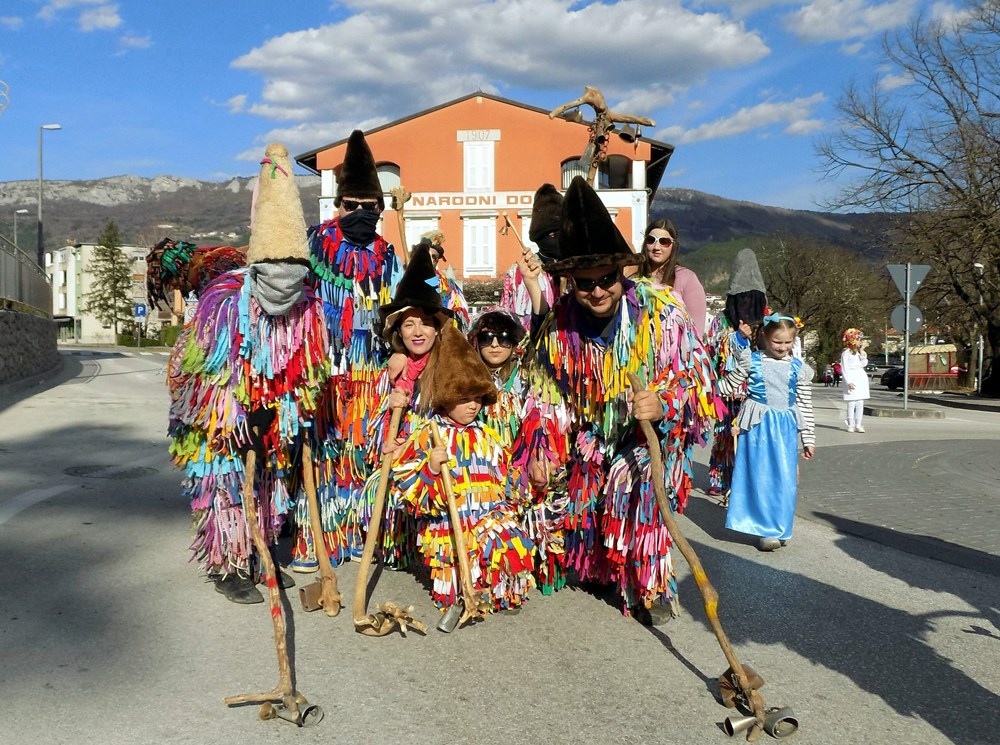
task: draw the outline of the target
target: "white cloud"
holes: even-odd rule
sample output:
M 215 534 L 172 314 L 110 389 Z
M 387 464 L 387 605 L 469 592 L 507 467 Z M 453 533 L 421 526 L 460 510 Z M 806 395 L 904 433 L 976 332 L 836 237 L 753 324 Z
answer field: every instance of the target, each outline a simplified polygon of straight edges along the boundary
M 584 84 L 600 87 L 614 111 L 652 116 L 655 110 L 674 103 L 679 92 L 717 70 L 745 67 L 771 53 L 759 34 L 717 13 L 694 13 L 677 0 L 621 0 L 583 5 L 575 0 L 397 0 L 347 0 L 342 4 L 358 12 L 341 22 L 274 37 L 232 62 L 234 68 L 256 72 L 265 82 L 258 101 L 247 101 L 249 112 L 280 121 L 303 120 L 313 132 L 332 131 L 337 140 L 363 120 L 385 122 L 479 90 L 515 98 L 519 89 L 550 91 L 555 102 L 578 96 Z M 315 133 L 307 144 L 312 148 L 324 140 Z M 329 128 L 330 120 L 342 123 L 340 129 Z
M 918 0 L 893 0 L 880 4 L 868 4 L 863 0 L 815 0 L 785 17 L 785 25 L 790 31 L 806 41 L 816 42 L 837 41 L 870 37 L 903 25 L 910 20 Z
M 944 28 L 955 28 L 963 24 L 971 18 L 973 13 L 972 9 L 968 8 L 958 8 L 949 3 L 941 2 L 936 2 L 931 8 L 930 14 L 932 18 Z
M 841 46 L 841 52 L 846 56 L 855 56 L 863 50 L 864 46 L 864 42 L 855 42 L 853 43 L 846 43 Z
M 245 110 L 247 95 L 245 94 L 238 94 L 227 99 L 224 104 L 228 108 L 231 113 L 239 113 Z
M 143 49 L 148 48 L 152 46 L 152 40 L 150 36 L 145 36 L 123 35 L 119 41 L 121 46 L 126 48 Z
M 889 74 L 879 79 L 878 84 L 879 90 L 888 91 L 907 86 L 914 82 L 913 76 L 907 74 Z
M 118 14 L 118 5 L 107 4 L 94 8 L 82 11 L 79 18 L 79 26 L 81 31 L 88 32 L 96 30 L 109 30 L 117 28 L 122 23 L 122 19 Z
M 732 115 L 699 125 L 691 129 L 675 126 L 665 128 L 657 132 L 655 138 L 671 142 L 680 145 L 735 136 L 781 123 L 786 123 L 784 133 L 791 135 L 803 135 L 811 133 L 822 127 L 822 122 L 811 117 L 813 108 L 827 99 L 823 93 L 816 93 L 811 96 L 798 98 L 785 102 L 768 101 L 751 107 L 742 108 Z
M 21 28 L 24 23 L 24 18 L 17 16 L 5 16 L 0 18 L 0 25 L 1 25 L 11 30 L 16 30 Z
M 64 10 L 77 8 L 83 6 L 105 5 L 107 0 L 48 0 L 37 15 L 44 20 L 49 21 L 54 20 L 59 13 Z

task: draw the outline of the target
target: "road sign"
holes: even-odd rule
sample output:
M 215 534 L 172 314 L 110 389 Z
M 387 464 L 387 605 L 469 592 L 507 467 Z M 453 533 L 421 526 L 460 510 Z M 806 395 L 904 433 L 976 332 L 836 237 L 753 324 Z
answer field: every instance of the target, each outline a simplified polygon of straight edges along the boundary
M 147 306 L 144 304 L 138 303 L 134 305 L 134 317 L 137 319 L 141 318 L 145 318 L 147 314 Z
M 197 302 L 186 302 L 184 310 L 184 324 L 190 323 L 194 316 L 197 309 Z
M 909 294 L 911 295 L 917 291 L 926 277 L 930 269 L 930 265 L 910 264 L 910 281 Z M 906 276 L 906 264 L 889 264 L 888 267 L 889 272 L 897 288 L 904 297 L 907 297 Z
M 892 311 L 890 320 L 893 327 L 899 334 L 904 334 L 906 329 L 906 306 L 903 304 L 899 304 Z M 909 333 L 912 335 L 922 328 L 924 318 L 922 312 L 918 307 L 911 304 L 909 307 Z

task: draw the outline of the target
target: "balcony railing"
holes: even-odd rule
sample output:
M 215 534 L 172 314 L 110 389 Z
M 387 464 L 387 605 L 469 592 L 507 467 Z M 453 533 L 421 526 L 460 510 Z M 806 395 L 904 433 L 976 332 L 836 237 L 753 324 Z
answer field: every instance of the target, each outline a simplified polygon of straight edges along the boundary
M 52 317 L 52 291 L 44 273 L 37 265 L 34 259 L 1 234 L 0 236 L 0 307 L 34 314 L 46 317 Z

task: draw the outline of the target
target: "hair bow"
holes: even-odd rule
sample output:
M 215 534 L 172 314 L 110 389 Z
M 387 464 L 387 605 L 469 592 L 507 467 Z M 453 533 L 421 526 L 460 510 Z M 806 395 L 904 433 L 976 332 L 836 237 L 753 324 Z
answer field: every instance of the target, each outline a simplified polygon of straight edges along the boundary
M 777 323 L 783 320 L 791 322 L 795 325 L 796 319 L 792 317 L 775 312 L 767 314 L 763 318 L 763 323 L 766 325 Z

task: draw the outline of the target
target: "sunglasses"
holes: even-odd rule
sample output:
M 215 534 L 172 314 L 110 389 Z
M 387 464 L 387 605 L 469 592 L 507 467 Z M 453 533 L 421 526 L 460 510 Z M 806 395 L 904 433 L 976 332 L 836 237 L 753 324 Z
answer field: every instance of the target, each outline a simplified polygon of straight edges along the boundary
M 511 333 L 506 331 L 501 332 L 483 331 L 477 334 L 476 338 L 480 347 L 490 347 L 495 340 L 502 348 L 509 348 L 514 346 L 514 339 Z
M 378 201 L 359 201 L 344 198 L 341 202 L 341 204 L 346 211 L 350 212 L 360 208 L 373 212 L 377 212 L 379 209 Z
M 660 238 L 650 235 L 646 239 L 646 245 L 652 245 L 658 242 L 661 246 L 666 247 L 671 246 L 674 242 L 673 238 L 668 236 L 658 237 Z
M 615 270 L 603 276 L 596 279 L 572 277 L 575 286 L 577 290 L 587 293 L 592 292 L 595 288 L 600 287 L 605 290 L 609 290 L 620 281 L 619 270 Z

